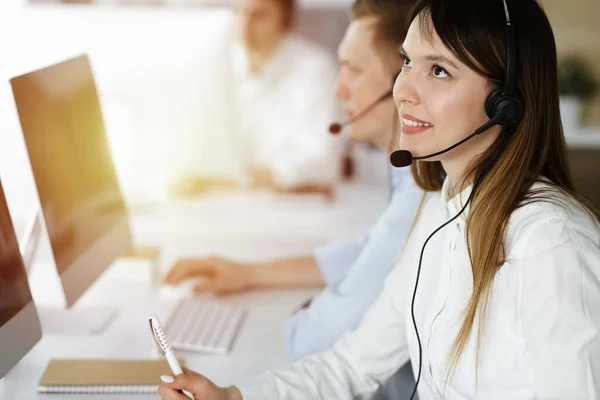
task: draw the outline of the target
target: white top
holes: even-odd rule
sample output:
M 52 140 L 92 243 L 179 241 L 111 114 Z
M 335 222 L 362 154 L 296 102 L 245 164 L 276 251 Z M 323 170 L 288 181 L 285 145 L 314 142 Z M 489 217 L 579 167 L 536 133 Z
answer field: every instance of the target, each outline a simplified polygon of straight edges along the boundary
M 233 67 L 236 82 L 238 105 L 240 110 L 239 131 L 247 163 L 253 166 L 271 168 L 275 182 L 284 187 L 291 187 L 306 184 L 331 184 L 338 178 L 340 169 L 340 158 L 344 139 L 329 134 L 328 127 L 333 122 L 339 121 L 341 112 L 333 91 L 337 74 L 337 63 L 325 50 L 298 36 L 289 35 L 258 77 L 249 75 L 247 53 L 239 44 L 234 45 L 232 53 Z
M 565 195 L 553 191 L 554 202 L 545 201 L 526 204 L 513 213 L 505 233 L 506 261 L 496 274 L 488 310 L 487 325 L 482 342 L 477 384 L 475 380 L 475 339 L 468 343 L 451 381 L 447 382 L 447 354 L 462 323 L 462 313 L 472 293 L 472 273 L 464 235 L 466 215 L 461 216 L 436 234 L 429 242 L 425 250 L 415 306 L 415 314 L 422 345 L 423 366 L 419 394 L 420 400 L 441 399 L 599 399 L 600 392 L 600 228 L 581 208 Z M 427 204 L 403 255 L 388 277 L 384 290 L 355 331 L 345 334 L 330 351 L 304 358 L 289 367 L 266 374 L 254 384 L 240 386 L 244 399 L 350 399 L 357 395 L 372 392 L 410 358 L 416 376 L 419 362 L 418 348 L 410 310 L 419 256 L 425 239 L 439 226 L 458 213 L 470 193 L 470 189 L 449 200 L 447 181 L 440 196 L 438 192 Z M 537 183 L 533 188 L 549 186 Z

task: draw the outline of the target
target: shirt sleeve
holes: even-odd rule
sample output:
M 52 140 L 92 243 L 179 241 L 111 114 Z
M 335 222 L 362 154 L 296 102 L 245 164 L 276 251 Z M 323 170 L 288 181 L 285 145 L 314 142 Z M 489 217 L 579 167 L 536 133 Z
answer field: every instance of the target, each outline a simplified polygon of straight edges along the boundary
M 303 358 L 288 367 L 267 373 L 251 384 L 238 385 L 244 400 L 312 400 L 351 399 L 357 396 L 371 394 L 399 368 L 409 359 L 404 316 L 405 303 L 397 301 L 405 298 L 405 291 L 398 287 L 402 284 L 402 279 L 388 279 L 385 289 L 374 305 L 369 310 L 356 330 L 346 333 L 330 350 Z
M 527 352 L 533 360 L 536 399 L 597 399 L 600 395 L 600 240 L 597 233 L 584 224 L 562 218 L 547 218 L 529 233 L 523 255 L 518 261 L 521 265 L 522 281 L 522 321 Z
M 404 190 L 393 200 L 366 237 L 362 250 L 350 268 L 341 266 L 334 270 L 337 274 L 344 268 L 348 271 L 334 283 L 329 283 L 323 291 L 313 299 L 309 307 L 295 314 L 285 327 L 286 345 L 293 360 L 311 354 L 328 349 L 347 331 L 355 328 L 382 291 L 386 277 L 392 268 L 407 238 L 410 227 L 415 217 L 423 193 L 414 183 L 410 186 L 405 185 Z
M 318 248 L 314 251 L 313 255 L 316 260 L 325 284 L 330 284 L 340 279 L 346 272 L 356 261 L 367 243 L 369 242 L 370 232 L 368 232 L 355 239 L 334 241 L 324 246 Z

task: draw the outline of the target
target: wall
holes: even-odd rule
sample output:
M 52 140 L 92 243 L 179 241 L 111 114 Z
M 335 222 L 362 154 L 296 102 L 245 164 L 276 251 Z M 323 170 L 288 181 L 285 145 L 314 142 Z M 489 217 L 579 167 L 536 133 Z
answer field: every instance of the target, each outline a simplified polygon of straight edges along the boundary
M 600 125 L 600 67 L 600 26 L 599 22 L 600 16 L 600 0 L 540 0 L 553 27 L 559 57 L 572 54 L 580 55 L 586 63 L 589 71 L 593 73 L 599 85 L 599 92 L 586 103 L 583 112 L 583 124 Z

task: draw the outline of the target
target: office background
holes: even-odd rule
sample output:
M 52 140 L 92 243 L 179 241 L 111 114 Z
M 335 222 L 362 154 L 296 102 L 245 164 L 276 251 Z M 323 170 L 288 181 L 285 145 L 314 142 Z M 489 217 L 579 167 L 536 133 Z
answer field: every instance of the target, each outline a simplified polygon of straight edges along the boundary
M 4 110 L 0 119 L 1 134 L 0 173 L 5 183 L 8 199 L 18 232 L 24 225 L 34 201 L 35 191 L 8 83 L 9 78 L 85 52 L 90 54 L 100 93 L 113 154 L 127 200 L 132 204 L 156 203 L 167 200 L 166 183 L 171 175 L 184 170 L 201 171 L 218 176 L 236 174 L 235 156 L 222 136 L 212 134 L 192 134 L 188 132 L 214 132 L 220 129 L 219 122 L 209 121 L 206 104 L 227 102 L 227 96 L 218 93 L 220 73 L 231 20 L 230 1 L 218 0 L 95 0 L 9 0 L 0 4 L 0 51 L 3 61 L 0 66 L 1 89 L 0 104 Z M 588 71 L 600 82 L 600 46 L 597 41 L 600 31 L 597 19 L 600 14 L 600 3 L 596 0 L 541 0 L 554 27 L 559 57 L 575 55 L 583 61 Z M 348 23 L 350 0 L 300 0 L 298 31 L 324 46 L 334 53 Z M 578 187 L 593 201 L 600 205 L 599 164 L 600 141 L 590 138 L 589 143 L 571 148 L 574 173 Z M 386 160 L 368 149 L 359 148 L 357 155 L 359 161 L 358 180 L 385 192 L 386 178 L 380 167 Z M 584 103 L 581 116 L 582 134 L 600 132 L 600 90 Z M 194 148 L 195 155 L 182 156 Z

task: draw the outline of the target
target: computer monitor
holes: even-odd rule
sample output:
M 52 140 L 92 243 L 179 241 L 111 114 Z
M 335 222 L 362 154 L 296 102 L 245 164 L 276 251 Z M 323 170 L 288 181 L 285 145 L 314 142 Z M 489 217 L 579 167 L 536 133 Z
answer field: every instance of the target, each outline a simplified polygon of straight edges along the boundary
M 21 256 L 18 243 L 1 183 L 0 184 L 0 378 L 4 377 L 13 367 L 41 338 L 41 327 L 39 318 L 33 302 L 24 265 Z
M 128 215 L 112 160 L 98 96 L 90 63 L 86 55 L 82 55 L 11 79 L 13 93 L 36 185 L 42 212 L 54 259 L 61 280 L 67 307 L 71 307 L 86 290 L 118 257 L 124 254 L 131 244 L 131 235 L 128 224 Z

